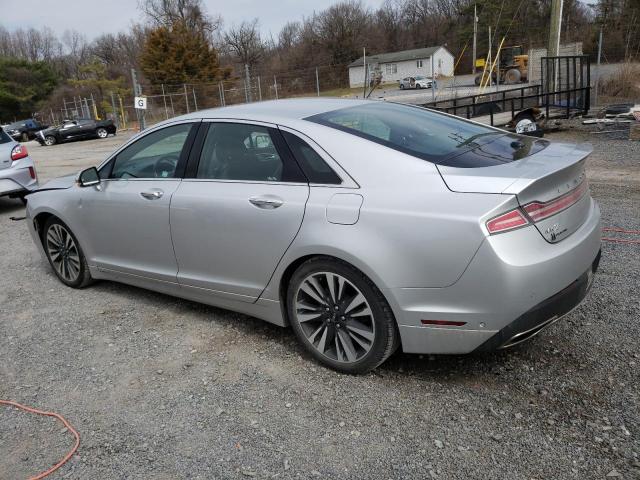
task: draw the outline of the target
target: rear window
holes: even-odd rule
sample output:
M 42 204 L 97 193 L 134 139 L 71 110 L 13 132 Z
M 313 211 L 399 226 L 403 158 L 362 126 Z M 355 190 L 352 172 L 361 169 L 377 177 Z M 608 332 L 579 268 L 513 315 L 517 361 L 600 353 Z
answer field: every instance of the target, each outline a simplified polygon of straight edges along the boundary
M 522 158 L 523 150 L 531 154 L 547 145 L 542 143 L 538 144 L 530 137 L 517 136 L 420 107 L 384 102 L 373 102 L 369 104 L 336 110 L 305 118 L 306 120 L 325 125 L 369 140 L 407 154 L 438 164 L 463 168 L 482 167 L 500 164 Z M 482 154 L 483 147 L 492 144 L 491 153 L 487 155 Z M 495 150 L 500 151 L 500 155 L 494 155 Z M 473 151 L 474 155 L 462 155 Z
M 8 143 L 12 141 L 12 138 L 6 133 L 4 131 L 1 127 L 0 129 L 0 144 Z

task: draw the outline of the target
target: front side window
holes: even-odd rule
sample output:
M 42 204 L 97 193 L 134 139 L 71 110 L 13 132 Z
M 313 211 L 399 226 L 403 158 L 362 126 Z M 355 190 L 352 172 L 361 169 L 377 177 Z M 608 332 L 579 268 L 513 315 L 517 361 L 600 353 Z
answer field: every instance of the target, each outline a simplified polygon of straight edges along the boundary
M 177 165 L 183 148 L 192 127 L 192 123 L 185 123 L 164 128 L 146 135 L 130 145 L 117 155 L 110 177 L 115 179 L 160 178 L 170 178 L 174 177 Z
M 281 157 L 276 147 L 273 135 L 269 128 L 256 125 L 228 123 L 211 123 L 203 145 L 196 177 L 202 179 L 232 180 L 243 181 L 267 181 L 272 182 L 291 181 L 291 176 L 286 164 Z
M 439 164 L 452 166 L 477 167 L 492 165 L 505 161 L 490 155 L 483 157 L 479 155 L 475 165 L 464 165 L 457 159 L 459 154 L 479 147 L 486 148 L 490 143 L 494 149 L 498 143 L 504 143 L 509 150 L 514 138 L 507 137 L 505 132 L 469 122 L 422 108 L 386 102 L 371 102 L 371 104 L 345 108 L 312 116 L 305 119 L 318 123 L 361 137 L 407 154 Z M 543 148 L 545 144 L 538 142 L 533 150 Z M 523 137 L 520 141 L 526 143 L 529 137 Z

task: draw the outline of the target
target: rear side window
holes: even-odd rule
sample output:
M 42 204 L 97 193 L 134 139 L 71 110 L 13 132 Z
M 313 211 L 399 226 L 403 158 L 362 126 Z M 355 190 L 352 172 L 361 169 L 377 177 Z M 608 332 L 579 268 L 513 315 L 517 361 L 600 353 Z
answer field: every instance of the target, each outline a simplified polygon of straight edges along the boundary
M 490 166 L 518 159 L 514 152 L 521 149 L 520 143 L 531 144 L 538 150 L 546 145 L 536 143 L 528 137 L 518 137 L 519 142 L 514 142 L 514 136 L 508 136 L 503 132 L 423 108 L 386 102 L 373 102 L 369 104 L 345 108 L 308 117 L 306 120 L 325 125 L 369 140 L 407 154 L 438 164 L 464 168 Z M 508 150 L 507 154 L 499 156 L 482 154 L 484 146 L 492 143 L 499 144 L 502 150 Z M 472 157 L 460 155 L 473 150 L 478 154 Z
M 302 169 L 305 175 L 310 183 L 327 184 L 341 184 L 341 179 L 315 150 L 303 140 L 297 136 L 283 131 L 283 135 L 296 160 Z
M 2 128 L 0 128 L 0 144 L 8 143 L 12 141 L 11 137 L 7 134 L 6 134 Z
M 279 132 L 267 127 L 257 125 L 234 123 L 211 123 L 209 127 L 204 142 L 197 169 L 196 178 L 202 179 L 269 182 L 298 182 L 302 180 L 300 171 L 292 160 L 282 156 L 277 145 Z

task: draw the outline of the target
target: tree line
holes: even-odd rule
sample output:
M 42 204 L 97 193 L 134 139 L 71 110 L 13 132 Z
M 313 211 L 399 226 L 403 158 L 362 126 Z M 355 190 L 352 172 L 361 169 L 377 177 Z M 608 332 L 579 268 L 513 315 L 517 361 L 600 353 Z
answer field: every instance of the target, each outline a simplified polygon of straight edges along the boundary
M 239 24 L 225 26 L 222 15 L 207 11 L 202 0 L 139 0 L 138 7 L 144 14 L 144 21 L 116 34 L 105 33 L 90 41 L 76 31 L 70 30 L 57 37 L 50 28 L 9 30 L 0 24 L 0 119 L 5 121 L 21 116 L 29 116 L 35 109 L 62 104 L 62 98 L 93 93 L 101 114 L 110 112 L 109 93 L 130 92 L 130 69 L 136 68 L 144 84 L 172 84 L 232 81 L 243 77 L 247 65 L 251 74 L 268 76 L 285 72 L 303 77 L 317 66 L 332 66 L 333 77 L 325 80 L 335 86 L 347 86 L 347 64 L 361 56 L 364 46 L 369 54 L 438 45 L 445 45 L 459 61 L 456 74 L 468 73 L 472 65 L 471 41 L 475 5 L 478 17 L 478 55 L 487 51 L 489 40 L 488 28 L 492 28 L 494 46 L 505 36 L 505 45 L 523 45 L 526 49 L 545 45 L 548 33 L 551 0 L 385 0 L 379 8 L 369 8 L 359 0 L 344 0 L 312 15 L 287 22 L 276 35 L 265 35 L 258 19 L 248 19 Z M 595 5 L 587 5 L 577 0 L 564 0 L 562 42 L 582 41 L 585 53 L 595 54 L 599 29 L 603 28 L 605 61 L 636 59 L 640 52 L 640 0 L 599 0 Z

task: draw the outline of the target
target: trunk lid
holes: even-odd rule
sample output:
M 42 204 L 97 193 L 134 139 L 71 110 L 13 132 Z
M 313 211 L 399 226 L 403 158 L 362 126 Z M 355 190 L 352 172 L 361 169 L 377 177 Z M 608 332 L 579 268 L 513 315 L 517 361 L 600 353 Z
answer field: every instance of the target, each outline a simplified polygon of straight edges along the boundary
M 523 141 L 523 147 L 513 149 L 519 152 L 520 158 L 509 160 L 504 163 L 486 167 L 466 168 L 438 165 L 441 176 L 450 190 L 463 193 L 486 193 L 515 195 L 521 207 L 526 210 L 535 226 L 547 241 L 554 243 L 568 237 L 582 225 L 588 216 L 590 204 L 585 172 L 585 162 L 592 149 L 590 145 L 579 145 L 545 142 L 543 148 L 532 148 L 527 145 L 542 145 L 540 140 Z M 460 155 L 482 155 L 487 153 L 482 145 Z

